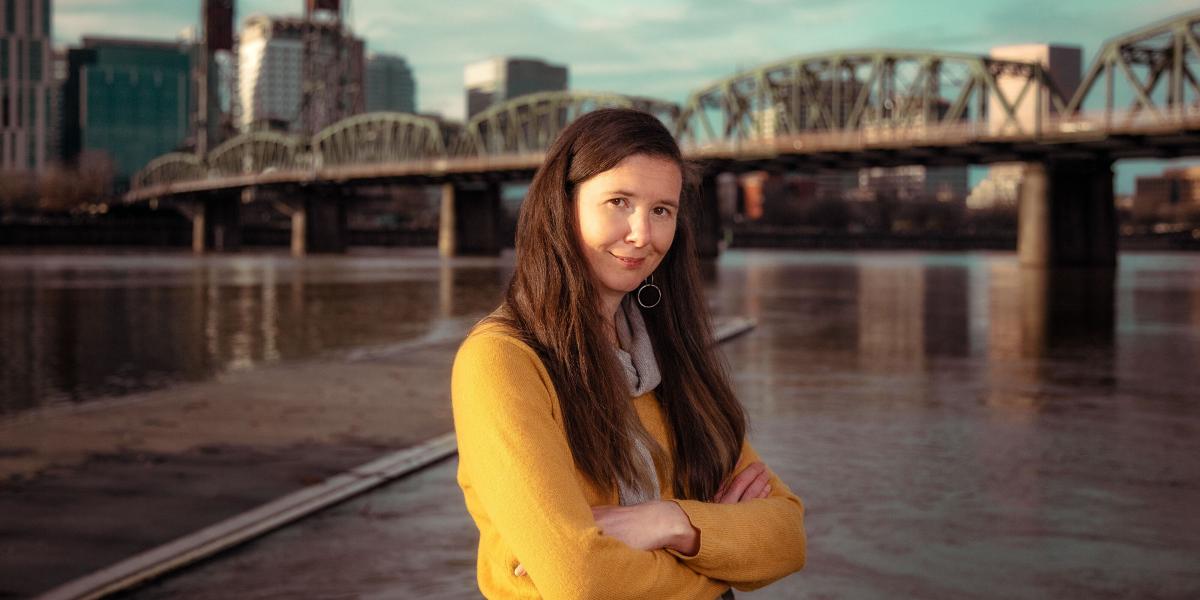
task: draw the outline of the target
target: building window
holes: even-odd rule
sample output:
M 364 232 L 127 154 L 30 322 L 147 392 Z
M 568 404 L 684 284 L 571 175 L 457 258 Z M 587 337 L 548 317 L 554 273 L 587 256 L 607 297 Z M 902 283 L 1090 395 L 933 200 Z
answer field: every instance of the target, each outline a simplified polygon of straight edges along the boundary
M 29 77 L 30 81 L 37 82 L 42 81 L 43 65 L 43 61 L 42 44 L 40 40 L 30 40 L 28 44 L 29 54 L 29 62 L 30 68 Z
M 31 129 L 26 136 L 26 150 L 27 168 L 31 170 L 36 169 L 38 166 L 36 160 L 36 135 Z
M 42 17 L 43 33 L 46 39 L 51 39 L 51 28 L 52 24 L 51 15 L 51 0 L 43 0 L 42 11 Z
M 6 38 L 0 40 L 0 80 L 8 79 L 9 75 L 9 40 Z
M 6 32 L 10 34 L 15 33 L 16 11 L 15 0 L 5 0 L 5 9 L 4 14 L 5 28 Z

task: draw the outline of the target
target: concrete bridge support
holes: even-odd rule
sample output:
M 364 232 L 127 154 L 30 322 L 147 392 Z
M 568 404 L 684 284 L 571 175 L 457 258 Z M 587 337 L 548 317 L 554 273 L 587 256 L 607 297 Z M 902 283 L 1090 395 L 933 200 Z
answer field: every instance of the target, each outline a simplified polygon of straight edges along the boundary
M 173 201 L 170 205 L 189 220 L 192 226 L 192 250 L 194 254 L 202 254 L 206 251 L 205 228 L 206 223 L 204 205 L 201 200 L 186 198 Z
M 291 218 L 291 237 L 290 246 L 292 255 L 299 257 L 311 253 L 343 253 L 347 246 L 347 205 L 350 193 L 340 188 L 324 187 L 302 187 L 287 191 L 288 199 L 274 202 L 275 209 Z
M 719 198 L 718 173 L 711 173 L 704 176 L 697 194 L 692 195 L 697 199 L 697 209 L 691 213 L 695 237 L 696 249 L 699 257 L 709 259 L 716 258 L 719 254 L 719 242 L 722 236 L 722 227 L 720 215 Z
M 223 252 L 237 251 L 241 247 L 240 198 L 237 194 L 205 194 L 182 200 L 175 206 L 192 222 L 192 249 L 194 254 L 203 254 L 210 251 Z
M 1117 227 L 1113 191 L 1113 173 L 1111 160 L 1090 159 L 1086 160 L 1057 160 L 1027 164 L 1018 195 L 1019 211 L 1018 256 L 1022 266 L 1041 268 L 1068 267 L 1116 267 Z
M 493 182 L 461 182 L 443 184 L 438 245 L 441 256 L 450 257 L 461 255 L 499 255 L 502 246 L 499 231 L 501 204 L 500 184 Z
M 340 253 L 345 252 L 348 240 L 347 229 L 347 206 L 351 197 L 350 191 L 343 188 L 314 187 L 303 197 L 303 222 L 299 228 L 304 232 L 303 238 L 304 246 L 301 253 Z M 294 233 L 293 249 L 297 243 Z M 296 227 L 295 219 L 292 227 Z

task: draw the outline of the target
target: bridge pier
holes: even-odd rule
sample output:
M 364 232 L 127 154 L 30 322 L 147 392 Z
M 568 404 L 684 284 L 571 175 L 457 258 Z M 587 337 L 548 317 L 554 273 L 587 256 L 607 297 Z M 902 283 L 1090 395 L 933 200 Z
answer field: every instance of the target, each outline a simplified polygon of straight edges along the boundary
M 697 199 L 697 210 L 693 212 L 693 226 L 695 234 L 695 242 L 697 254 L 702 258 L 710 259 L 715 258 L 719 255 L 719 242 L 721 238 L 721 222 L 719 206 L 719 190 L 718 179 L 719 173 L 709 173 L 704 176 L 701 182 L 699 193 L 694 195 Z
M 347 193 L 340 188 L 324 187 L 300 187 L 289 191 L 287 200 L 274 202 L 275 209 L 291 218 L 290 250 L 293 256 L 300 257 L 310 253 L 343 253 L 347 246 Z
M 1019 216 L 1018 255 L 1021 266 L 1041 268 L 1066 267 L 1116 267 L 1117 227 L 1113 191 L 1112 160 L 1091 159 L 1086 160 L 1055 160 L 1026 164 L 1018 195 Z
M 441 205 L 438 247 L 441 256 L 448 257 L 471 254 L 478 255 L 499 255 L 501 248 L 499 226 L 500 222 L 501 200 L 500 184 L 493 182 L 461 182 L 443 184 Z
M 192 226 L 192 250 L 194 254 L 203 254 L 206 248 L 205 239 L 205 214 L 203 201 L 185 198 L 173 202 L 169 205 L 189 220 Z
M 210 251 L 223 252 L 237 251 L 241 247 L 240 196 L 206 194 L 179 202 L 175 207 L 192 222 L 192 250 L 194 254 L 203 254 Z
M 343 253 L 347 246 L 347 205 L 350 193 L 345 188 L 313 187 L 303 197 L 302 223 L 298 229 L 302 230 L 304 246 L 301 253 Z M 294 253 L 296 242 L 294 233 L 293 243 Z M 292 226 L 296 228 L 295 218 Z

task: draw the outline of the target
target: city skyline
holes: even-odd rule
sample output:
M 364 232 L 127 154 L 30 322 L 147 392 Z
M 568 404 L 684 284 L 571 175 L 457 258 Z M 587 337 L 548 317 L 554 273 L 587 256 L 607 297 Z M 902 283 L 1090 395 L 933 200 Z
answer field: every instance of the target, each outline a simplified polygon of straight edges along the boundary
M 420 3 L 397 10 L 395 5 L 377 0 L 353 0 L 346 21 L 366 41 L 367 51 L 402 55 L 412 67 L 418 90 L 417 110 L 462 120 L 465 110 L 463 71 L 466 64 L 494 56 L 528 56 L 566 65 L 570 71 L 569 89 L 617 92 L 682 102 L 690 92 L 737 72 L 788 57 L 839 49 L 886 47 L 986 53 L 991 46 L 1038 42 L 1081 46 L 1085 70 L 1104 40 L 1194 8 L 1190 0 L 1156 0 L 1136 5 L 1115 0 L 1065 0 L 1050 7 L 1030 0 L 992 1 L 974 11 L 963 11 L 961 1 L 925 0 L 900 5 L 879 0 L 849 0 L 835 4 L 754 0 L 735 5 L 710 0 L 614 1 L 599 9 L 584 1 L 553 2 L 534 0 L 501 3 L 472 0 L 456 3 Z M 55 0 L 54 38 L 57 44 L 75 44 L 85 34 L 170 38 L 199 21 L 199 0 L 164 5 L 146 0 Z M 301 0 L 244 0 L 237 3 L 237 29 L 252 13 L 297 14 L 303 9 Z M 1118 193 L 1130 193 L 1135 175 L 1159 172 L 1162 162 L 1118 164 Z

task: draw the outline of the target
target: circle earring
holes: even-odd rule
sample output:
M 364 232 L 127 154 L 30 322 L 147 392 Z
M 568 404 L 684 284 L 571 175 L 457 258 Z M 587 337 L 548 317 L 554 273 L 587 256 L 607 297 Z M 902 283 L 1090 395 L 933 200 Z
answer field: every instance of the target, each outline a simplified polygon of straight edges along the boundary
M 662 293 L 660 288 L 653 283 L 653 274 L 637 290 L 636 298 L 638 303 L 641 307 L 649 309 L 658 305 L 662 298 Z

